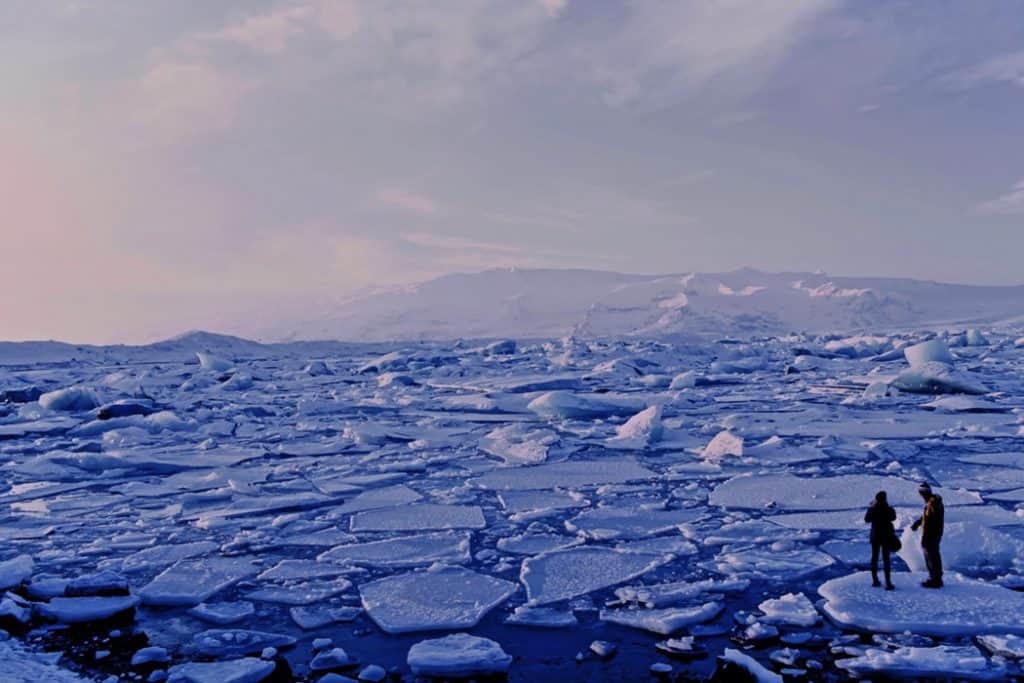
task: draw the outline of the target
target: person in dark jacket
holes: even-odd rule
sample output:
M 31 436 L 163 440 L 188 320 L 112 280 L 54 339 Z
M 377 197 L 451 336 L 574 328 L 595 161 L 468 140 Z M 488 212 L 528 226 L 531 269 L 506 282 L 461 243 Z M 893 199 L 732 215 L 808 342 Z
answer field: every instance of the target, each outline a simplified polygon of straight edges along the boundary
M 872 555 L 871 562 L 872 586 L 878 587 L 882 586 L 878 578 L 878 569 L 879 555 L 882 554 L 886 590 L 895 590 L 891 580 L 891 559 L 890 555 L 892 540 L 895 535 L 893 524 L 896 518 L 896 511 L 887 503 L 887 495 L 885 491 L 879 491 L 865 513 L 864 521 L 871 525 L 870 539 Z
M 922 517 L 915 521 L 911 527 L 914 531 L 921 527 L 921 545 L 929 575 L 929 579 L 921 583 L 922 587 L 937 589 L 943 586 L 943 572 L 940 545 L 944 529 L 944 508 L 942 498 L 933 493 L 931 486 L 926 482 L 919 487 L 919 492 L 924 500 L 925 505 Z

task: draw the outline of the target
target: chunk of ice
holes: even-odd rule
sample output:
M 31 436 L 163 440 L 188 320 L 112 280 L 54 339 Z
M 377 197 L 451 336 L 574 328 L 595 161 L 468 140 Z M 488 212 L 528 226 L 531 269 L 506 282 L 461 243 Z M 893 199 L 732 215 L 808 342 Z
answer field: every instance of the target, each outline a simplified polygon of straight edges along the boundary
M 943 340 L 937 338 L 905 347 L 903 350 L 904 355 L 911 366 L 919 366 L 931 362 L 936 362 L 948 364 L 953 364 L 955 360 L 946 344 Z
M 946 521 L 942 539 L 941 552 L 944 566 L 948 569 L 969 573 L 986 570 L 1001 573 L 1024 570 L 1024 542 L 1010 535 L 974 522 L 952 522 Z M 902 534 L 902 547 L 899 554 L 911 570 L 917 572 L 926 572 L 926 565 L 920 543 L 920 532 L 907 527 Z M 947 511 L 946 520 L 952 515 Z
M 435 570 L 394 575 L 359 586 L 363 606 L 372 620 L 384 631 L 391 634 L 417 631 L 471 628 L 489 611 L 509 598 L 516 590 L 517 586 L 511 582 L 477 573 L 463 568 L 445 567 Z
M 222 658 L 259 653 L 268 647 L 277 648 L 289 647 L 295 643 L 296 639 L 287 635 L 260 631 L 240 629 L 211 629 L 196 633 L 192 638 L 197 652 L 203 655 Z
M 252 563 L 251 559 L 244 557 L 210 557 L 199 559 L 183 560 L 171 566 L 138 591 L 144 604 L 160 606 L 195 606 L 241 580 L 256 574 L 258 570 Z
M 551 391 L 534 399 L 528 404 L 527 408 L 542 418 L 552 420 L 591 420 L 617 416 L 629 415 L 637 411 L 638 407 L 634 403 L 614 402 L 589 396 L 563 391 Z
M 988 389 L 972 376 L 957 370 L 946 364 L 937 362 L 926 362 L 919 365 L 912 366 L 898 375 L 892 382 L 892 386 L 906 393 L 931 394 L 958 393 L 979 395 L 988 393 Z
M 107 619 L 133 608 L 140 603 L 136 596 L 91 596 L 89 597 L 54 597 L 47 603 L 37 603 L 34 608 L 42 616 L 53 619 L 61 623 L 82 623 Z
M 337 546 L 319 555 L 317 560 L 333 562 L 345 562 L 360 565 L 388 567 L 409 567 L 440 562 L 459 564 L 469 561 L 470 535 L 466 532 L 445 531 L 405 537 L 399 537 L 376 541 Z
M 486 525 L 481 509 L 477 506 L 463 506 L 426 503 L 418 503 L 390 508 L 364 511 L 352 516 L 349 529 L 353 532 L 382 531 L 409 531 L 455 529 L 483 529 Z
M 835 665 L 855 676 L 873 676 L 882 675 L 888 678 L 911 678 L 918 680 L 938 678 L 942 679 L 949 678 L 960 680 L 989 681 L 1003 681 L 1007 673 L 1004 664 L 994 661 L 989 661 L 976 647 L 940 645 L 935 647 L 901 647 L 892 652 L 880 649 L 869 648 L 860 656 L 837 660 Z
M 762 621 L 772 624 L 782 624 L 806 627 L 810 627 L 816 624 L 820 619 L 820 615 L 804 593 L 788 593 L 778 598 L 766 600 L 760 603 L 758 608 L 765 616 Z
M 673 634 L 687 626 L 708 621 L 715 618 L 722 612 L 724 604 L 716 602 L 711 602 L 693 607 L 675 607 L 655 609 L 624 609 L 602 610 L 599 618 L 604 621 L 668 636 Z
M 823 610 L 832 619 L 841 625 L 873 632 L 897 633 L 907 631 L 922 635 L 943 636 L 985 634 L 1024 634 L 1024 623 L 1019 616 L 1024 613 L 1024 594 L 993 584 L 974 580 L 954 574 L 944 576 L 945 586 L 939 590 L 922 588 L 918 583 L 927 576 L 915 573 L 893 573 L 894 591 L 870 590 L 871 579 L 868 572 L 860 572 L 825 582 L 817 592 L 826 599 Z
M 525 560 L 522 565 L 520 579 L 527 591 L 527 595 L 531 605 L 541 605 L 573 598 L 634 579 L 669 561 L 671 556 L 636 553 L 625 553 L 598 547 L 581 547 L 541 555 Z
M 611 458 L 595 461 L 570 461 L 544 464 L 535 466 L 495 470 L 477 478 L 476 483 L 485 488 L 496 490 L 525 490 L 548 489 L 558 487 L 574 488 L 598 484 L 625 483 L 630 481 L 647 480 L 656 477 L 655 473 L 643 467 L 631 458 Z
M 21 554 L 9 560 L 0 563 L 0 590 L 4 590 L 18 586 L 28 580 L 31 576 L 34 569 L 34 560 L 29 554 Z
M 865 508 L 878 490 L 887 490 L 890 505 L 916 506 L 920 504 L 919 483 L 901 478 L 875 475 L 849 475 L 809 478 L 786 474 L 755 475 L 745 474 L 730 479 L 716 487 L 709 497 L 710 504 L 728 508 L 747 509 L 762 509 L 772 507 L 789 510 L 845 510 Z M 939 489 L 935 492 L 942 496 L 947 506 L 976 504 L 981 502 L 980 495 L 971 492 Z
M 601 507 L 583 512 L 565 522 L 566 529 L 590 539 L 638 539 L 677 529 L 680 525 L 690 522 L 703 515 L 702 511 L 693 509 L 651 510 L 640 508 Z
M 718 461 L 727 456 L 742 457 L 744 453 L 744 439 L 728 431 L 722 431 L 715 436 L 706 446 L 700 456 L 706 460 L 714 461 Z
M 218 662 L 193 662 L 172 666 L 168 672 L 168 683 L 259 683 L 269 677 L 273 672 L 276 666 L 274 662 L 248 657 L 247 658 Z
M 437 678 L 464 678 L 495 675 L 507 672 L 512 661 L 512 657 L 506 653 L 498 643 L 492 640 L 463 633 L 458 633 L 441 638 L 422 641 L 413 645 L 408 652 L 407 662 L 414 675 Z
M 663 431 L 662 418 L 662 407 L 658 405 L 653 405 L 634 415 L 625 423 L 618 428 L 616 436 L 608 440 L 607 445 L 614 448 L 641 449 L 648 447 L 662 438 Z

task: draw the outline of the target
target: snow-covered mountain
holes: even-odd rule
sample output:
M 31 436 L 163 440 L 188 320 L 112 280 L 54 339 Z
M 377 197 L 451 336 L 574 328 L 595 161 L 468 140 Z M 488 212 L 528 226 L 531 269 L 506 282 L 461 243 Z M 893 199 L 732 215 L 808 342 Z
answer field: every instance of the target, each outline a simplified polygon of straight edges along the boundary
M 718 274 L 634 275 L 588 270 L 495 269 L 473 274 L 448 275 L 417 285 L 398 288 L 347 301 L 319 319 L 269 330 L 266 339 L 335 339 L 359 341 L 432 340 L 463 338 L 589 336 L 739 335 L 868 330 L 993 323 L 1024 317 L 1024 286 L 970 286 L 906 279 L 833 277 L 819 273 L 766 273 L 748 269 Z

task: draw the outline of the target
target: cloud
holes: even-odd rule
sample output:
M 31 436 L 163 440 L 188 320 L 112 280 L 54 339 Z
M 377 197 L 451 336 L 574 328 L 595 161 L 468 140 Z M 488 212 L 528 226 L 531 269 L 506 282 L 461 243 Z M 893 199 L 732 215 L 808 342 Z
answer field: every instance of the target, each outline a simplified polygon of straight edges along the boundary
M 423 216 L 432 216 L 438 214 L 440 209 L 435 201 L 427 196 L 392 187 L 378 189 L 374 196 L 375 201 L 380 204 L 401 209 L 401 210 Z
M 472 251 L 488 253 L 502 253 L 507 254 L 520 253 L 524 251 L 521 247 L 498 243 L 469 240 L 462 238 L 422 232 L 408 232 L 402 233 L 401 237 L 404 241 L 417 246 L 434 249 L 464 251 Z
M 838 6 L 836 0 L 791 0 L 787 2 L 765 2 L 761 0 L 728 0 L 721 2 L 649 1 L 624 4 L 622 16 L 610 18 L 600 29 L 601 36 L 587 35 L 586 43 L 570 43 L 564 50 L 565 60 L 586 79 L 602 88 L 604 100 L 610 105 L 619 106 L 652 96 L 658 99 L 670 98 L 682 92 L 703 87 L 717 80 L 727 80 L 734 84 L 757 84 L 762 76 L 785 57 L 789 49 L 818 17 Z
M 1024 87 L 1024 51 L 999 56 L 975 66 L 955 71 L 945 76 L 943 80 L 947 85 L 957 88 L 968 88 L 989 83 L 1006 83 L 1018 86 Z
M 257 87 L 256 81 L 223 71 L 211 64 L 200 61 L 160 60 L 149 67 L 131 96 L 136 121 L 157 138 L 173 142 L 202 133 L 227 129 L 232 125 L 243 97 Z
M 994 199 L 979 204 L 976 208 L 980 213 L 1003 215 L 1024 215 L 1024 178 L 1012 186 L 1008 192 Z
M 258 52 L 274 55 L 284 52 L 287 48 L 290 40 L 302 34 L 305 29 L 301 22 L 313 14 L 312 7 L 296 6 L 249 17 L 240 22 L 226 26 L 220 30 L 195 36 L 190 38 L 198 43 L 207 42 L 227 42 L 246 46 Z

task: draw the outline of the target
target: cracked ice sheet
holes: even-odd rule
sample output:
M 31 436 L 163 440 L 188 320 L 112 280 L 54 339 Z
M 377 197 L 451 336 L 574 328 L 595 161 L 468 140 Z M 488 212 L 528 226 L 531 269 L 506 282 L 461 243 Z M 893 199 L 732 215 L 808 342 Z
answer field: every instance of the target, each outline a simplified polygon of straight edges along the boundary
M 324 581 L 298 582 L 293 585 L 281 586 L 267 585 L 244 595 L 249 600 L 297 606 L 303 606 L 322 602 L 329 598 L 341 594 L 353 586 L 349 580 L 339 578 L 332 581 Z
M 919 482 L 899 478 L 874 475 L 848 475 L 809 478 L 786 474 L 765 475 L 739 475 L 721 484 L 713 490 L 709 498 L 709 504 L 727 508 L 744 509 L 763 509 L 772 507 L 783 510 L 838 510 L 863 509 L 879 490 L 887 490 L 889 503 L 896 506 L 916 506 L 922 504 L 918 490 Z M 939 489 L 935 492 L 942 496 L 946 506 L 981 504 L 981 497 L 973 492 Z
M 657 477 L 656 473 L 641 466 L 633 458 L 607 458 L 593 461 L 570 461 L 492 471 L 476 479 L 475 483 L 484 488 L 501 491 L 514 490 L 539 490 L 559 487 L 574 488 L 595 485 L 649 480 Z
M 873 676 L 877 675 L 905 679 L 935 678 L 980 681 L 1002 681 L 1008 675 L 1004 663 L 988 660 L 975 646 L 958 646 L 940 645 L 935 647 L 901 647 L 892 652 L 875 648 L 866 649 L 862 655 L 837 661 L 836 666 L 856 676 Z
M 388 577 L 359 586 L 363 606 L 370 618 L 384 631 L 391 634 L 419 631 L 468 629 L 476 625 L 486 613 L 509 598 L 517 589 L 517 585 L 505 580 L 481 574 L 463 568 L 444 567 L 421 572 L 412 572 Z
M 239 581 L 254 575 L 259 571 L 250 557 L 210 557 L 209 558 L 184 560 L 173 565 L 157 576 L 148 584 L 137 591 L 144 604 L 160 606 L 195 606 Z
M 763 519 L 775 524 L 792 529 L 813 530 L 847 530 L 866 529 L 863 510 L 840 510 L 817 512 L 793 513 L 768 516 Z M 992 505 L 977 506 L 951 506 L 945 508 L 945 523 L 970 521 L 987 526 L 1013 526 L 1024 525 L 1024 519 L 1005 509 Z M 922 515 L 922 506 L 896 508 L 897 516 L 897 526 L 908 524 Z
M 566 529 L 590 539 L 638 539 L 678 529 L 682 525 L 703 516 L 703 510 L 687 509 L 668 510 L 636 508 L 600 507 L 595 509 L 586 511 L 564 522 Z
M 817 550 L 804 548 L 786 549 L 758 548 L 735 550 L 728 546 L 711 561 L 701 565 L 724 575 L 745 578 L 763 578 L 797 580 L 834 564 L 835 560 L 827 554 Z
M 420 503 L 390 508 L 371 510 L 358 513 L 351 518 L 350 527 L 351 532 L 384 531 L 409 531 L 463 529 L 481 529 L 487 527 L 482 511 L 478 506 L 465 506 Z
M 672 556 L 638 553 L 626 553 L 599 547 L 582 547 L 543 554 L 523 561 L 519 579 L 526 588 L 529 604 L 540 605 L 561 601 L 584 595 L 634 579 L 670 561 Z
M 639 629 L 667 636 L 674 634 L 687 626 L 712 620 L 720 614 L 724 608 L 723 603 L 711 602 L 694 607 L 675 607 L 655 609 L 623 609 L 601 610 L 599 617 L 602 621 Z
M 442 562 L 456 564 L 461 564 L 469 561 L 470 536 L 468 532 L 445 531 L 433 533 L 337 546 L 319 555 L 317 559 L 321 561 L 344 562 L 359 565 L 386 567 L 407 567 Z
M 868 572 L 860 572 L 831 580 L 819 587 L 818 592 L 826 600 L 823 609 L 835 622 L 847 627 L 874 632 L 897 633 L 907 631 L 922 635 L 943 636 L 986 634 L 1024 634 L 1024 594 L 994 584 L 973 580 L 954 574 L 944 576 L 945 587 L 938 590 L 923 589 L 919 584 L 927 575 L 912 573 L 893 573 L 894 591 L 878 591 L 870 589 L 871 580 Z

